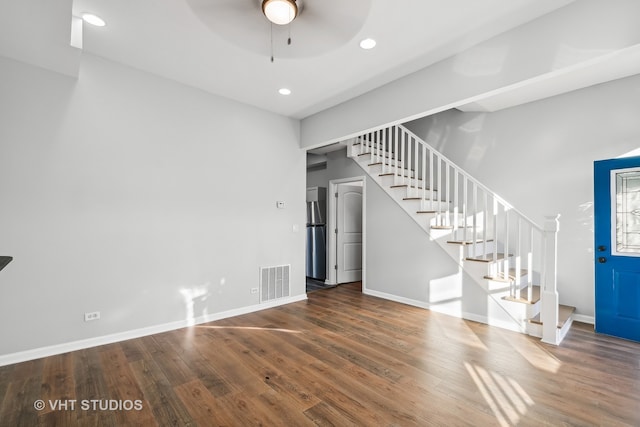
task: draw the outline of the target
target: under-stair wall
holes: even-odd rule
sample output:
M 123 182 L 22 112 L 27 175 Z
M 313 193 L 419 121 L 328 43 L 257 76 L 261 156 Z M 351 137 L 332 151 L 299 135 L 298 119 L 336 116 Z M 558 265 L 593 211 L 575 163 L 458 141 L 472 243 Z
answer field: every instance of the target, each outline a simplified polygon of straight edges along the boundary
M 436 311 L 441 313 L 489 324 L 516 331 L 525 332 L 500 306 L 497 301 L 481 289 L 469 274 L 462 269 L 437 243 L 426 237 L 425 231 L 403 210 L 389 196 L 385 191 L 372 180 L 367 186 L 366 205 L 366 285 L 362 292 L 372 295 Z

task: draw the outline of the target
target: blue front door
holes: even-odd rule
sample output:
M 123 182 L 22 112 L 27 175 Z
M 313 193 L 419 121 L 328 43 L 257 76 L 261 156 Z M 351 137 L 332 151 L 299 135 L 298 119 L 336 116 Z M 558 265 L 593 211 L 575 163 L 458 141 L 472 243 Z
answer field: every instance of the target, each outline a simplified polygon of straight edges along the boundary
M 640 157 L 625 158 L 599 161 L 594 162 L 595 264 L 595 326 L 596 332 L 636 341 L 640 341 Z

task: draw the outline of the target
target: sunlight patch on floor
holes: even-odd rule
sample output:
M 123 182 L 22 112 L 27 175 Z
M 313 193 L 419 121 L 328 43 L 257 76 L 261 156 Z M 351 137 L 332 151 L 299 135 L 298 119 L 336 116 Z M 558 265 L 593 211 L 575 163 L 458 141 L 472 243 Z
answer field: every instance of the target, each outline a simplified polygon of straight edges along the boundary
M 562 365 L 561 361 L 544 349 L 545 348 L 529 339 L 521 339 L 511 347 L 516 351 L 535 368 L 552 373 L 557 373 Z
M 529 407 L 534 405 L 535 403 L 522 387 L 513 379 L 509 378 L 497 373 L 488 371 L 483 367 L 464 362 L 465 367 L 470 376 L 473 380 L 481 394 L 493 412 L 499 424 L 503 426 L 517 425 L 523 415 L 527 413 Z
M 465 321 L 456 322 L 451 319 L 446 319 L 436 318 L 439 326 L 446 337 L 450 340 L 472 347 L 487 351 L 488 350 L 486 346 L 472 329 L 468 325 Z

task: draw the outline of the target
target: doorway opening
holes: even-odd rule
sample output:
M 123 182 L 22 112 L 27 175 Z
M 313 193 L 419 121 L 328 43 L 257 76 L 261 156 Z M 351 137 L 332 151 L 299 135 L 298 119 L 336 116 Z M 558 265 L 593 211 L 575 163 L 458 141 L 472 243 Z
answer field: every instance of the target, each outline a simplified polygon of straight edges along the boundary
M 331 285 L 361 281 L 363 290 L 365 288 L 366 256 L 366 180 L 364 175 L 350 178 L 329 180 L 327 243 L 327 275 L 326 284 Z

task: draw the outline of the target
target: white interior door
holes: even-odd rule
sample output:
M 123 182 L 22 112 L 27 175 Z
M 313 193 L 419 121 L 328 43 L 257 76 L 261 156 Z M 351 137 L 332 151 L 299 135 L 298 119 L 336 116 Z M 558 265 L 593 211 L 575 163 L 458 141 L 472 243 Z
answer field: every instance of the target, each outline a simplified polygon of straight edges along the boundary
M 336 207 L 336 240 L 337 244 L 336 253 L 336 278 L 337 283 L 346 283 L 362 280 L 362 186 L 338 184 Z

